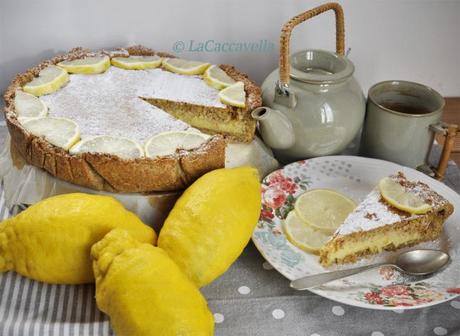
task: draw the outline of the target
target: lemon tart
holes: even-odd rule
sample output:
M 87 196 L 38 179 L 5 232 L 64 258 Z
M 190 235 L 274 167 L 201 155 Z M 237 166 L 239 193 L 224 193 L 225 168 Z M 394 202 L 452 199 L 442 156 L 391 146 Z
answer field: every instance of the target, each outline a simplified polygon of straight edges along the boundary
M 156 51 L 140 46 L 110 51 L 93 52 L 80 48 L 73 49 L 68 53 L 43 62 L 16 77 L 5 92 L 5 115 L 13 146 L 29 164 L 42 168 L 52 175 L 69 182 L 98 190 L 114 192 L 146 192 L 180 190 L 185 188 L 197 178 L 210 170 L 224 167 L 226 143 L 247 143 L 253 141 L 256 123 L 250 116 L 251 110 L 261 105 L 261 90 L 246 75 L 229 65 L 214 66 L 225 72 L 226 76 L 215 70 L 211 79 L 208 71 L 205 79 L 204 71 L 213 65 L 207 63 L 181 60 L 176 61 L 173 55 Z M 220 96 L 221 86 L 209 85 L 216 81 L 215 77 L 228 84 L 242 82 L 244 103 L 237 106 L 222 102 Z M 72 132 L 68 130 L 70 121 L 77 125 Z M 29 113 L 23 109 L 30 105 L 33 110 Z M 21 102 L 28 100 L 19 107 L 17 96 Z M 40 122 L 30 120 L 40 116 Z M 66 124 L 60 120 L 70 120 Z
M 435 240 L 440 236 L 445 220 L 452 214 L 454 209 L 451 203 L 433 190 L 427 185 L 419 181 L 415 182 L 407 180 L 403 173 L 399 173 L 383 179 L 379 184 L 357 207 L 344 221 L 331 238 L 320 250 L 320 262 L 324 267 L 336 263 L 346 263 L 355 262 L 358 258 L 388 250 L 395 250 L 403 247 L 412 246 L 421 242 Z M 417 207 L 407 206 L 407 200 L 416 200 Z M 387 200 L 389 195 L 395 195 L 389 203 Z M 419 210 L 422 206 L 426 209 L 423 214 Z

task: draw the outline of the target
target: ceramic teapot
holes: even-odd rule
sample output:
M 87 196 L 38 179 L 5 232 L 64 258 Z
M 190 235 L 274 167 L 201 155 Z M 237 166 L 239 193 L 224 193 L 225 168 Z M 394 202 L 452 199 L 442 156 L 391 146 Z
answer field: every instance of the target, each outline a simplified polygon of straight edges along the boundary
M 336 154 L 345 149 L 358 133 L 363 123 L 365 112 L 365 99 L 361 88 L 353 76 L 354 66 L 351 61 L 344 56 L 344 23 L 343 10 L 338 3 L 327 3 L 294 17 L 283 26 L 280 38 L 280 50 L 279 69 L 274 70 L 265 80 L 262 86 L 263 106 L 252 111 L 252 117 L 258 121 L 259 132 L 266 144 L 272 148 L 277 158 L 284 163 L 312 157 Z M 289 47 L 291 32 L 295 26 L 328 10 L 334 10 L 336 21 L 336 53 L 322 50 L 303 50 L 289 56 Z

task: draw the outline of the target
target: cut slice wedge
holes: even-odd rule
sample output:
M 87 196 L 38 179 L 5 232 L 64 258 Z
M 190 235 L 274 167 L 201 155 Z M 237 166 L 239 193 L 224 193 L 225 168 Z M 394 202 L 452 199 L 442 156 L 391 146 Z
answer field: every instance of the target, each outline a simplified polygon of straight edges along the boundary
M 423 200 L 413 193 L 407 192 L 404 187 L 389 177 L 385 177 L 379 181 L 379 189 L 383 199 L 391 205 L 400 210 L 408 212 L 412 214 L 425 214 L 433 208 Z
M 244 82 L 237 82 L 220 91 L 219 94 L 220 101 L 225 104 L 228 105 L 244 108 L 245 104 L 246 96 L 244 88 Z
M 316 229 L 328 234 L 333 234 L 338 227 L 342 224 L 345 219 L 354 209 L 356 205 L 351 199 L 335 191 L 324 189 L 314 189 L 303 194 L 295 201 L 295 211 L 299 217 L 306 223 Z
M 235 83 L 235 80 L 230 77 L 226 72 L 216 65 L 213 65 L 206 69 L 204 73 L 203 78 L 207 83 L 209 85 L 219 90 L 220 90 L 229 86 Z
M 70 150 L 70 154 L 91 153 L 98 153 L 115 155 L 124 159 L 136 159 L 144 156 L 144 152 L 141 146 L 136 142 L 128 138 L 108 136 L 103 135 L 101 136 L 94 136 L 86 138 L 75 144 Z
M 53 65 L 50 65 L 40 71 L 39 75 L 30 82 L 23 86 L 23 91 L 31 94 L 36 96 L 40 96 L 48 94 L 53 92 L 57 90 L 62 86 L 69 80 L 69 76 L 66 70 Z
M 283 223 L 283 228 L 287 238 L 292 244 L 301 249 L 307 252 L 315 254 L 319 254 L 320 249 L 329 239 L 331 236 L 319 230 L 317 230 L 307 224 L 301 219 L 298 216 L 295 211 L 291 211 Z
M 15 92 L 14 105 L 16 114 L 19 120 L 25 120 L 27 118 L 43 117 L 47 115 L 48 109 L 46 105 L 42 100 L 31 94 L 19 90 Z
M 160 66 L 162 62 L 162 58 L 156 55 L 151 56 L 139 56 L 119 57 L 115 57 L 111 59 L 112 65 L 125 69 L 130 70 L 141 70 L 145 69 L 156 68 Z
M 195 61 L 191 61 L 177 58 L 168 58 L 163 60 L 162 64 L 163 68 L 172 72 L 180 74 L 189 75 L 200 75 L 204 73 L 204 71 L 211 65 L 208 63 Z
M 170 132 L 163 132 L 150 138 L 146 143 L 144 147 L 146 156 L 153 158 L 161 156 L 171 155 L 175 154 L 178 149 L 191 150 L 199 147 L 209 140 L 210 136 L 202 133 L 186 131 L 172 131 Z
M 64 61 L 57 64 L 60 67 L 64 69 L 69 73 L 82 74 L 93 74 L 102 73 L 106 71 L 110 66 L 110 57 L 103 55 L 105 56 L 94 56 L 77 59 L 69 61 Z
M 24 128 L 34 135 L 45 138 L 47 141 L 56 146 L 67 150 L 80 139 L 80 133 L 78 125 L 73 121 L 67 118 L 49 117 L 41 117 L 37 118 L 32 118 L 25 120 L 22 124 Z

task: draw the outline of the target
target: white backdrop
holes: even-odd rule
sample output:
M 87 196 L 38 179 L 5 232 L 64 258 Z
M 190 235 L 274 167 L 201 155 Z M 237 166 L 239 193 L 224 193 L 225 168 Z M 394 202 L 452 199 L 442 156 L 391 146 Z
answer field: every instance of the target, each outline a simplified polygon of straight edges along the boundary
M 192 49 L 200 42 L 212 41 L 211 48 L 218 42 L 257 43 L 261 40 L 273 45 L 272 51 L 242 52 L 181 52 L 182 57 L 219 63 L 231 63 L 236 65 L 260 83 L 267 74 L 277 66 L 278 54 L 278 38 L 281 25 L 291 17 L 324 2 L 319 1 L 277 0 L 170 0 L 162 1 L 134 0 L 0 0 L 0 91 L 4 90 L 14 75 L 41 60 L 75 46 L 95 48 L 122 46 L 140 43 L 158 50 L 173 52 L 173 47 L 177 41 L 182 41 L 187 49 L 193 39 Z M 389 79 L 404 79 L 422 82 L 438 90 L 445 96 L 460 96 L 460 1 L 424 0 L 340 0 L 345 10 L 346 46 L 351 48 L 350 58 L 356 66 L 356 75 L 364 90 L 377 81 Z M 334 49 L 334 18 L 331 12 L 299 26 L 293 33 L 292 50 L 311 48 Z

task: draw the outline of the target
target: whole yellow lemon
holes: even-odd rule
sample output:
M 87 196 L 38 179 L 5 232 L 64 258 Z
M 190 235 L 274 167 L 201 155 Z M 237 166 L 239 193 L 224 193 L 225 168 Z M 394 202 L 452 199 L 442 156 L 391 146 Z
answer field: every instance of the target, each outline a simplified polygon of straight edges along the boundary
M 96 282 L 96 301 L 99 309 L 110 316 L 112 328 L 117 336 L 149 336 L 153 335 L 172 336 L 182 335 L 207 336 L 213 335 L 214 321 L 211 313 L 204 298 L 195 286 L 162 249 L 149 244 L 141 243 L 131 237 L 128 232 L 121 229 L 115 229 L 109 233 L 99 242 L 94 245 L 91 251 Z
M 167 218 L 159 235 L 158 246 L 165 250 L 168 254 L 193 281 L 199 287 L 206 285 L 225 272 L 243 251 L 251 236 L 259 217 L 261 206 L 261 198 L 259 178 L 256 168 L 242 167 L 240 168 L 214 170 L 202 176 L 189 187 L 178 200 Z
M 38 202 L 16 216 L 0 223 L 0 272 L 14 270 L 24 276 L 40 281 L 59 284 L 77 284 L 93 282 L 94 278 L 91 265 L 90 250 L 92 245 L 103 238 L 105 234 L 117 227 L 126 229 L 134 237 L 142 242 L 155 243 L 157 234 L 150 227 L 146 225 L 134 214 L 124 208 L 122 204 L 112 197 L 79 193 L 54 196 Z

